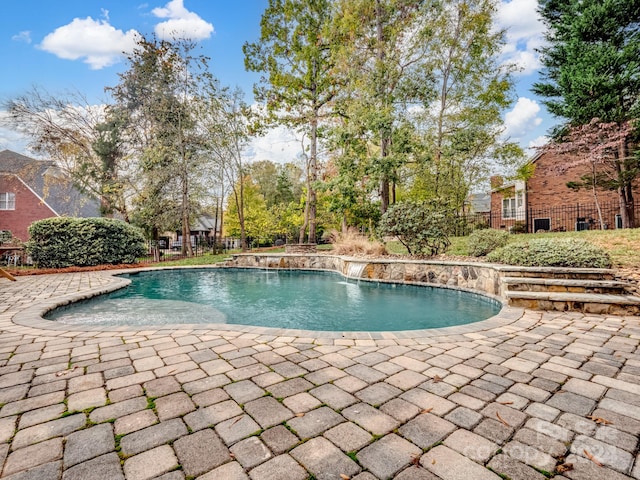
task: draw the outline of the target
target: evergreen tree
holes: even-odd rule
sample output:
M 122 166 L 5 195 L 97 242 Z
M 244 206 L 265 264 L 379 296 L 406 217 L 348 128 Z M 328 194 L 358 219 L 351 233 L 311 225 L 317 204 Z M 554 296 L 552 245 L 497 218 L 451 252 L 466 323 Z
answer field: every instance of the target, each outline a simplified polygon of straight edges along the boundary
M 548 29 L 546 36 L 548 46 L 541 49 L 543 66 L 542 80 L 534 85 L 533 91 L 544 98 L 543 102 L 552 114 L 560 118 L 562 123 L 554 133 L 555 140 L 570 144 L 565 150 L 578 152 L 585 144 L 581 141 L 571 148 L 572 139 L 585 126 L 590 126 L 595 149 L 610 142 L 601 135 L 606 131 L 618 139 L 617 148 L 607 148 L 607 155 L 602 157 L 603 167 L 616 173 L 614 183 L 608 182 L 609 188 L 615 188 L 618 192 L 623 228 L 635 226 L 632 185 L 639 172 L 638 157 L 631 154 L 630 149 L 636 135 L 635 126 L 640 110 L 640 0 L 541 0 L 539 11 Z M 587 157 L 585 163 L 593 161 Z M 594 180 L 599 176 L 595 171 Z
M 332 17 L 331 0 L 270 0 L 261 20 L 261 36 L 259 42 L 244 44 L 245 64 L 247 70 L 266 73 L 261 83 L 255 87 L 255 95 L 258 100 L 264 102 L 272 115 L 271 120 L 301 130 L 309 139 L 306 212 L 304 223 L 300 232 L 300 242 L 304 241 L 307 225 L 309 242 L 316 243 L 316 182 L 318 178 L 318 149 L 320 120 L 327 114 L 326 107 L 337 93 L 337 86 L 332 72 L 333 66 L 331 52 L 332 39 L 328 29 Z

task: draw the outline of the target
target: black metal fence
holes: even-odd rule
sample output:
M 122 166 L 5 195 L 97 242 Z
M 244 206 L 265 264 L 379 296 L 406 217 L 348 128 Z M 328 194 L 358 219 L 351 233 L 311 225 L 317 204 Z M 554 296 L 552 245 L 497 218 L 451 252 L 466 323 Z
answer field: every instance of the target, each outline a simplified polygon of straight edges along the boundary
M 192 255 L 188 256 L 183 253 L 182 249 L 182 245 L 175 245 L 171 246 L 167 245 L 157 245 L 153 242 L 147 242 L 146 255 L 140 258 L 140 261 L 145 263 L 173 261 L 187 258 L 200 257 L 206 254 L 226 253 L 227 250 L 224 244 L 218 244 L 214 249 L 214 246 L 206 243 L 196 243 L 192 244 Z M 157 257 L 154 251 L 157 247 Z
M 506 212 L 507 219 L 502 211 L 495 211 L 463 215 L 459 217 L 455 226 L 455 236 L 466 236 L 476 229 L 487 228 L 501 229 L 516 233 L 552 232 L 610 229 L 622 228 L 622 221 L 618 202 L 601 202 L 598 207 L 595 203 L 587 204 L 565 205 L 553 207 L 539 208 L 524 208 Z M 635 218 L 640 220 L 640 200 L 634 204 Z

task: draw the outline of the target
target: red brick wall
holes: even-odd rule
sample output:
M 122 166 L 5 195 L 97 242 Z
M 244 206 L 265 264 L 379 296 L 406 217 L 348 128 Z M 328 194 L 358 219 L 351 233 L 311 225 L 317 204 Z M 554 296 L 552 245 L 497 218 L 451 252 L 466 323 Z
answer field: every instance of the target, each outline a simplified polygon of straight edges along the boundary
M 533 175 L 527 182 L 526 189 L 526 200 L 528 212 L 528 219 L 530 231 L 533 227 L 535 218 L 550 218 L 550 230 L 575 230 L 578 219 L 583 219 L 591 222 L 591 228 L 598 228 L 598 216 L 592 191 L 588 189 L 573 190 L 566 186 L 567 182 L 574 181 L 580 181 L 580 176 L 591 173 L 591 167 L 587 164 L 573 166 L 569 168 L 560 168 L 573 162 L 574 158 L 564 155 L 546 153 L 538 157 L 534 164 L 535 168 Z M 618 212 L 616 206 L 618 202 L 617 192 L 598 189 L 598 200 L 603 209 L 603 220 L 609 229 L 615 227 L 615 216 Z M 513 224 L 513 220 L 501 220 L 503 192 L 499 190 L 491 193 L 492 228 L 507 228 Z M 640 200 L 640 188 L 636 187 L 634 191 L 635 200 Z M 513 188 L 508 192 L 513 196 Z
M 491 228 L 498 229 L 508 229 L 513 226 L 516 220 L 514 219 L 502 219 L 502 202 L 503 198 L 512 197 L 514 196 L 515 188 L 512 186 L 491 193 Z
M 23 241 L 28 241 L 28 227 L 34 221 L 55 216 L 55 213 L 44 203 L 14 175 L 0 175 L 0 193 L 10 192 L 15 194 L 15 210 L 0 210 L 0 230 L 8 230 L 12 232 L 13 236 Z
M 545 153 L 536 160 L 534 174 L 527 182 L 528 206 L 535 209 L 539 208 L 556 207 L 567 205 L 586 204 L 594 203 L 594 198 L 592 192 L 586 189 L 574 190 L 567 187 L 566 183 L 570 181 L 580 181 L 580 176 L 591 173 L 591 167 L 587 165 L 579 165 L 565 170 L 557 168 L 574 160 L 570 157 L 557 155 L 558 154 Z M 598 197 L 600 202 L 617 202 L 617 193 L 613 191 L 605 191 L 598 189 Z

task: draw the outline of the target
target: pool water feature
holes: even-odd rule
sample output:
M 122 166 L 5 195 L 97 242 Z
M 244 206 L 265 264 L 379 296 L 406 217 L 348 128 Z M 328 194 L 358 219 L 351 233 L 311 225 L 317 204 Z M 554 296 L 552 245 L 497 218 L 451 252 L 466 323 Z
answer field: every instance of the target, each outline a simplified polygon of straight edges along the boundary
M 286 270 L 226 269 L 184 269 L 147 271 L 122 275 L 132 281 L 130 285 L 114 292 L 56 309 L 45 317 L 68 325 L 101 325 L 105 326 L 178 324 L 185 323 L 223 323 L 309 330 L 336 331 L 399 331 L 452 326 L 480 321 L 497 314 L 501 307 L 500 303 L 482 295 L 450 289 L 354 280 L 335 273 Z

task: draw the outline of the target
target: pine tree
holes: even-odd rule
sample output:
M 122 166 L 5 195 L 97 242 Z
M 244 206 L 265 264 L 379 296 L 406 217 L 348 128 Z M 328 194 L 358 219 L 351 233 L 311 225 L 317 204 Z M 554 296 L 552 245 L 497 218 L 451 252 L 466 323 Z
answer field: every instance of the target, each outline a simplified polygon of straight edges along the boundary
M 548 29 L 546 36 L 548 45 L 541 49 L 543 66 L 542 80 L 534 85 L 533 91 L 544 98 L 543 102 L 552 114 L 560 118 L 562 123 L 554 133 L 555 140 L 561 142 L 572 137 L 583 126 L 590 125 L 597 130 L 604 131 L 599 125 L 608 125 L 607 130 L 614 132 L 631 132 L 621 139 L 617 148 L 610 150 L 610 156 L 606 158 L 608 165 L 616 174 L 614 185 L 618 192 L 623 227 L 635 226 L 632 185 L 640 170 L 638 166 L 638 157 L 630 153 L 630 147 L 637 132 L 636 128 L 629 129 L 629 124 L 635 127 L 640 111 L 640 0 L 541 0 L 539 11 Z M 602 135 L 596 135 L 597 144 L 603 144 Z M 611 129 L 610 124 L 616 124 L 617 128 Z

